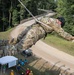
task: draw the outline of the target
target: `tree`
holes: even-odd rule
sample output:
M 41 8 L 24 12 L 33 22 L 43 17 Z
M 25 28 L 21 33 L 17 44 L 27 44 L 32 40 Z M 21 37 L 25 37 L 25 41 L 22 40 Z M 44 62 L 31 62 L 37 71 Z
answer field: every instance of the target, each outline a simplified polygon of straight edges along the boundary
M 25 19 L 25 11 L 26 11 L 23 6 L 19 3 L 18 5 L 17 5 L 19 9 L 20 21 L 24 19 Z M 22 0 L 23 4 L 27 3 L 25 1 L 25 0 Z
M 31 11 L 34 16 L 38 14 L 37 5 L 36 1 L 37 2 L 36 0 L 31 0 L 27 2 L 26 7 Z M 25 15 L 26 13 L 28 18 L 29 15 L 30 16 L 28 12 L 26 11 Z
M 58 6 L 56 10 L 57 10 L 58 13 L 57 16 L 63 16 L 65 18 L 66 22 L 65 26 L 64 27 L 65 30 L 71 34 L 74 35 L 74 22 L 73 18 L 74 18 L 73 16 L 74 10 L 73 11 L 74 7 L 74 1 L 72 0 L 58 0 L 57 2 L 57 6 Z
M 12 23 L 15 27 L 18 23 L 19 25 L 19 15 L 17 10 L 15 9 L 14 8 L 12 15 Z
M 5 4 L 8 4 L 8 0 L 6 3 L 5 0 L 2 0 L 2 30 L 4 31 L 6 29 L 8 22 L 8 13 L 7 15 L 8 7 L 6 10 L 7 5 Z
M 20 21 L 31 16 L 24 8 L 18 1 L 19 0 L 5 0 L 7 1 L 3 0 L 0 0 L 0 20 L 1 18 L 0 22 L 1 26 L 0 24 L 0 31 L 3 31 L 8 29 L 8 27 L 12 27 L 18 24 L 19 22 Z M 39 13 L 38 8 L 46 9 L 50 9 L 49 8 L 51 9 L 54 8 L 54 3 L 53 5 L 54 1 L 55 0 L 22 0 L 23 4 L 25 4 L 28 9 L 32 12 L 34 16 L 39 14 L 38 13 L 38 11 Z

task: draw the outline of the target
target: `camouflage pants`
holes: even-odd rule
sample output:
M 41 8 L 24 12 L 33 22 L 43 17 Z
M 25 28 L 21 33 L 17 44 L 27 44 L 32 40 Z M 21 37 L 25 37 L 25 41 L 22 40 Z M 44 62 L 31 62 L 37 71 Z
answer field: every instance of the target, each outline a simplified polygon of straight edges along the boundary
M 19 38 L 20 39 L 19 42 L 15 46 L 17 48 L 17 50 L 22 51 L 22 49 L 27 49 L 29 48 L 33 45 L 40 39 L 43 38 L 45 36 L 45 32 L 44 29 L 39 24 L 33 25 L 32 28 L 27 32 L 26 35 L 24 35 L 25 32 L 23 33 L 23 35 L 21 33 L 20 36 L 22 37 L 22 39 Z M 24 36 L 23 35 L 24 35 Z M 17 38 L 18 39 L 18 38 Z

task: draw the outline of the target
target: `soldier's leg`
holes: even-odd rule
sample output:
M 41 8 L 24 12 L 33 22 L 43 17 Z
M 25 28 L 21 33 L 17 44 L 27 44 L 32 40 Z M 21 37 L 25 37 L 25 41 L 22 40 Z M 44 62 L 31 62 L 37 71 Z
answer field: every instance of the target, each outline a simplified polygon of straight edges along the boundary
M 23 49 L 28 49 L 29 48 L 37 42 L 37 41 L 45 36 L 45 32 L 43 28 L 38 24 L 36 25 L 34 25 L 28 32 L 21 40 L 17 45 L 16 44 L 17 49 L 21 51 Z
M 30 26 L 24 25 L 25 26 L 21 25 L 23 26 L 20 25 L 18 26 L 10 33 L 9 38 L 9 44 L 12 44 L 13 45 L 19 42 L 23 37 L 23 36 L 27 34 L 28 30 L 31 30 L 29 29 L 33 26 L 31 24 Z
M 18 35 L 17 39 L 17 43 L 25 36 L 32 27 L 32 26 L 33 25 L 29 26 L 23 31 L 22 32 L 22 33 Z

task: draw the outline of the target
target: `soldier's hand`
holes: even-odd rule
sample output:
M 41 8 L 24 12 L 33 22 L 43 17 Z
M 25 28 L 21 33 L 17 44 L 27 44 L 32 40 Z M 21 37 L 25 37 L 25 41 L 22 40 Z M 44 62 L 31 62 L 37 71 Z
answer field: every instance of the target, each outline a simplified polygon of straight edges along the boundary
M 74 40 L 72 40 L 72 43 L 74 43 Z
M 72 42 L 74 42 L 74 37 L 72 37 Z
M 74 40 L 74 37 L 70 38 L 73 40 Z

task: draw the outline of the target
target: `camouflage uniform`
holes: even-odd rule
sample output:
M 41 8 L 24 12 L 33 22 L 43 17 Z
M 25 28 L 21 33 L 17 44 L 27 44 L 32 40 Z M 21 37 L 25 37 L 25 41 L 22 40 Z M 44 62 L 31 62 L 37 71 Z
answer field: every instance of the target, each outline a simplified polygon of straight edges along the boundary
M 19 34 L 15 37 L 17 38 L 13 37 L 15 38 L 11 37 L 10 38 L 10 42 L 9 43 L 13 45 L 15 45 L 15 46 L 17 49 L 18 50 L 22 51 L 22 49 L 27 49 L 31 47 L 33 45 L 39 40 L 44 37 L 46 37 L 44 36 L 48 33 L 50 33 L 54 31 L 56 32 L 61 36 L 67 40 L 71 41 L 73 36 L 66 32 L 60 27 L 62 26 L 57 23 L 57 19 L 46 17 L 44 17 L 39 20 L 45 24 L 47 25 L 45 25 L 38 23 L 34 24 L 30 26 L 24 26 L 24 28 L 22 29 L 21 30 L 22 26 L 21 28 L 20 26 L 21 34 L 19 30 Z
M 14 46 L 16 46 L 18 50 L 23 49 L 27 49 L 36 43 L 37 41 L 45 36 L 45 32 L 43 28 L 38 24 L 34 24 L 34 26 L 33 24 L 30 30 L 29 28 L 29 31 L 25 34 L 27 35 L 21 34 L 20 35 L 20 36 L 23 35 L 25 36 L 21 37 L 21 40 L 19 36 L 17 38 L 17 45 Z M 19 39 L 19 40 L 18 41 L 18 39 Z

